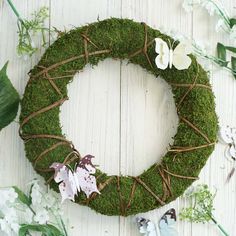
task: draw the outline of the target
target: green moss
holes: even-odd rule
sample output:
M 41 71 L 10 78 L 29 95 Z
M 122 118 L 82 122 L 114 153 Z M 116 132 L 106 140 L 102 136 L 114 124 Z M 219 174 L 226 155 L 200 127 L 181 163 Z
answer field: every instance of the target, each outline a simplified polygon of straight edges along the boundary
M 64 35 L 48 48 L 38 65 L 47 67 L 67 59 L 84 53 L 84 43 L 81 34 L 87 32 L 88 37 L 99 47 L 97 48 L 88 42 L 88 51 L 93 52 L 99 50 L 109 49 L 110 53 L 89 56 L 89 63 L 96 66 L 99 61 L 109 58 L 127 59 L 130 55 L 143 47 L 145 38 L 144 25 L 125 19 L 116 19 L 112 18 L 72 30 Z M 189 120 L 207 136 L 211 142 L 215 142 L 218 127 L 213 94 L 210 89 L 195 86 L 187 96 L 179 110 L 179 115 Z M 32 113 L 41 109 L 67 96 L 67 84 L 72 81 L 72 77 L 54 80 L 63 95 L 59 95 L 44 76 L 40 75 L 35 79 L 28 82 L 22 102 L 22 109 L 20 118 L 21 122 Z M 120 194 L 117 187 L 117 178 L 114 176 L 107 186 L 95 198 L 90 200 L 88 205 L 97 212 L 108 215 L 122 215 L 122 206 L 127 206 L 130 200 L 131 190 L 134 182 L 134 178 L 121 176 L 120 181 Z M 201 169 L 205 164 L 214 147 L 210 146 L 200 149 L 176 154 L 169 152 L 163 157 L 162 166 L 168 166 L 170 173 L 186 176 L 198 176 Z M 156 76 L 160 75 L 169 83 L 177 83 L 192 84 L 197 74 L 197 83 L 209 86 L 209 80 L 207 74 L 192 55 L 192 64 L 188 70 L 179 71 L 174 68 L 163 70 L 150 66 L 144 54 L 141 53 L 129 59 L 131 63 L 137 64 Z M 50 134 L 64 136 L 59 120 L 59 106 L 37 116 L 24 125 L 22 131 L 23 135 L 34 134 Z M 124 210 L 123 215 L 130 215 L 151 210 L 160 206 L 156 199 L 141 185 L 137 183 L 130 206 Z M 192 147 L 206 144 L 206 140 L 188 125 L 180 120 L 177 133 L 174 139 L 174 146 Z M 71 150 L 71 146 L 60 146 L 45 155 L 41 160 L 37 162 L 36 171 L 46 179 L 50 178 L 52 173 L 41 172 L 40 169 L 49 167 L 53 162 L 62 162 Z M 152 166 L 139 177 L 159 199 L 163 197 L 163 183 L 156 164 Z M 44 151 L 59 141 L 51 139 L 32 139 L 25 143 L 26 157 L 32 162 Z M 79 71 L 87 64 L 85 58 L 81 58 L 62 65 L 49 71 L 50 77 L 56 77 L 72 74 L 67 71 Z M 194 181 L 171 176 L 171 188 L 173 195 L 166 198 L 166 204 L 182 194 L 185 189 Z M 148 27 L 148 42 L 157 37 L 167 40 L 174 40 L 156 30 Z M 173 87 L 173 95 L 177 105 L 187 90 L 187 87 Z M 153 42 L 148 48 L 148 54 L 153 66 L 156 55 L 154 48 L 155 46 Z M 98 185 L 103 183 L 111 178 L 97 169 Z M 31 72 L 32 78 L 43 69 L 36 66 Z M 86 203 L 84 194 L 80 194 L 76 201 L 82 204 Z M 58 191 L 58 186 L 52 181 L 49 186 Z

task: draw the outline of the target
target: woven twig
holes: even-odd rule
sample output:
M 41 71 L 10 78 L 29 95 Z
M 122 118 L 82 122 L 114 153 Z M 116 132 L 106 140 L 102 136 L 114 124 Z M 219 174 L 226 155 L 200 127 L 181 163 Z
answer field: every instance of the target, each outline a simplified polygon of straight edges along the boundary
M 144 189 L 146 189 L 146 191 L 150 193 L 156 200 L 159 204 L 164 205 L 165 205 L 165 202 L 160 199 L 146 184 L 144 181 L 143 181 L 138 177 L 132 177 L 142 186 L 143 186 Z
M 105 182 L 101 183 L 98 184 L 98 189 L 100 193 L 104 188 L 110 184 L 110 182 L 112 182 L 114 178 L 114 176 L 112 176 L 108 178 Z M 94 199 L 95 199 L 98 194 L 99 193 L 93 192 L 95 193 L 91 193 L 93 194 L 85 201 L 87 205 Z
M 121 190 L 120 183 L 120 178 L 121 177 L 117 176 L 117 188 L 119 196 L 120 204 L 120 212 L 123 217 L 125 214 L 125 205 Z
M 131 204 L 132 201 L 134 196 L 137 184 L 137 182 L 135 178 L 131 189 L 131 190 L 129 198 L 128 203 L 126 207 L 126 209 L 130 208 Z
M 212 143 L 207 136 L 208 135 L 206 135 L 195 125 L 185 118 L 179 115 L 179 118 L 189 126 L 193 129 L 194 129 L 194 131 L 201 135 L 209 144 Z
M 62 96 L 62 94 L 60 90 L 53 80 L 51 78 L 48 72 L 45 72 L 45 75 L 49 82 L 58 94 Z
M 34 162 L 34 167 L 36 167 L 38 161 L 44 156 L 48 153 L 60 146 L 69 146 L 67 145 L 71 146 L 71 145 L 67 143 L 69 142 L 59 142 L 54 144 L 51 146 L 51 147 L 45 150 L 38 156 L 33 160 Z
M 129 55 L 129 58 L 131 58 L 141 53 L 145 53 L 144 54 L 148 62 L 152 69 L 154 69 L 150 59 L 148 53 L 147 54 L 148 46 L 150 46 L 154 41 L 154 39 L 149 42 L 148 41 L 148 34 L 147 25 L 145 23 L 141 23 L 144 25 L 145 37 L 144 41 L 144 45 L 142 49 L 139 49 L 135 52 Z
M 80 54 L 82 55 L 75 56 L 62 61 L 54 64 L 44 69 L 36 74 L 36 75 L 30 77 L 34 78 L 38 77 L 49 71 L 54 69 L 58 67 L 71 62 L 82 58 L 85 57 L 85 54 Z M 88 56 L 103 54 L 109 53 L 112 51 L 108 49 L 103 49 L 105 50 L 101 50 L 93 52 L 88 53 Z
M 20 125 L 19 129 L 19 133 L 21 137 L 21 131 L 23 126 L 27 123 L 33 118 L 34 118 L 39 115 L 48 111 L 63 104 L 67 99 L 68 101 L 68 97 L 64 97 L 66 98 L 63 98 L 55 102 L 54 103 L 39 110 L 34 112 L 25 118 L 23 120 Z
M 198 177 L 186 176 L 181 175 L 173 173 L 168 170 L 164 168 L 163 167 L 163 171 L 164 171 L 170 175 L 177 178 L 186 179 L 195 180 L 200 179 Z
M 186 98 L 187 96 L 192 90 L 194 88 L 198 78 L 199 74 L 199 66 L 197 63 L 197 73 L 193 81 L 193 84 L 190 86 L 189 86 L 187 90 L 180 100 L 177 106 L 177 110 L 178 112 L 182 104 Z
M 183 88 L 187 87 L 191 87 L 193 85 L 191 84 L 184 84 L 172 83 L 170 82 L 169 84 L 174 87 L 185 87 Z M 212 89 L 211 86 L 206 85 L 202 84 L 198 84 L 196 83 L 194 87 L 195 87 L 211 90 Z
M 158 170 L 161 177 L 163 181 L 163 186 L 165 186 L 169 192 L 170 196 L 174 195 L 172 193 L 171 187 L 168 180 L 168 177 L 166 178 L 161 168 L 159 166 Z
M 167 152 L 173 152 L 177 153 L 186 152 L 197 150 L 205 148 L 212 146 L 216 145 L 215 144 L 215 142 L 213 142 L 211 143 L 202 145 L 193 147 L 178 147 L 172 146 L 172 148 Z

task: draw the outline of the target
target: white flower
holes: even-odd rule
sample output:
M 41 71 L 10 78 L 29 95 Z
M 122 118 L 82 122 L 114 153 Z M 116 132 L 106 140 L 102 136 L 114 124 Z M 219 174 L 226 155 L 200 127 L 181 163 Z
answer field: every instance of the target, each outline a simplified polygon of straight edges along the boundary
M 56 198 L 54 197 L 52 192 L 50 191 L 44 195 L 42 201 L 41 205 L 44 207 L 49 208 L 50 208 L 55 204 L 56 200 Z
M 27 208 L 24 213 L 24 218 L 25 222 L 28 222 L 26 223 L 31 224 L 33 220 L 33 212 L 28 208 Z
M 45 210 L 45 209 L 41 209 L 43 210 L 38 211 L 34 217 L 34 221 L 40 224 L 46 224 L 47 221 L 49 221 L 49 216 L 48 211 Z
M 16 222 L 18 220 L 16 210 L 15 208 L 11 207 L 12 208 L 5 209 L 5 219 L 10 223 Z
M 14 232 L 18 234 L 20 227 L 20 225 L 16 223 L 11 223 L 11 228 L 13 231 Z
M 0 219 L 0 229 L 5 233 L 8 235 L 12 234 L 11 233 L 11 228 L 9 223 L 4 219 Z
M 38 183 L 38 182 L 35 181 L 33 184 L 31 191 L 32 205 L 42 204 L 41 203 L 42 199 L 41 188 Z
M 216 12 L 217 8 L 216 10 L 216 7 L 212 2 L 208 1 L 203 1 L 201 4 L 208 12 L 210 15 L 211 16 L 213 16 Z
M 14 188 L 7 188 L 9 189 L 4 189 L 0 190 L 1 201 L 0 202 L 0 206 L 8 205 L 8 203 L 14 203 L 17 198 L 18 198 L 18 194 L 15 192 Z
M 16 193 L 14 188 L 10 188 L 6 193 L 7 199 L 10 203 L 14 203 L 17 198 L 18 198 L 18 194 Z
M 189 1 L 184 1 L 182 5 L 182 6 L 186 12 L 189 12 L 193 11 L 193 4 L 189 3 Z
M 222 19 L 218 20 L 218 21 L 215 28 L 217 33 L 218 32 L 219 32 L 224 28 L 225 24 L 224 20 Z
M 230 38 L 232 39 L 236 39 L 236 25 L 234 25 L 231 30 L 230 33 Z
M 187 12 L 191 12 L 194 8 L 196 6 L 200 4 L 201 4 L 202 0 L 185 0 L 184 1 L 182 5 L 182 6 L 185 10 Z M 206 0 L 203 0 L 204 1 Z
M 18 234 L 19 228 L 20 227 L 18 223 L 18 219 L 17 214 L 15 209 L 11 207 L 12 208 L 6 208 L 2 210 L 1 208 L 2 213 L 6 216 L 2 219 L 0 219 L 0 229 L 8 235 L 14 232 L 17 234 Z

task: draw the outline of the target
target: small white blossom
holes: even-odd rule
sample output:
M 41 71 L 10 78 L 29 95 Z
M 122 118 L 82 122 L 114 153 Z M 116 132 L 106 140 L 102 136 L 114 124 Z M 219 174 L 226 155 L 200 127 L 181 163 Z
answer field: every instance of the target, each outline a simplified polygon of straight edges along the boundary
M 11 231 L 11 227 L 9 223 L 4 219 L 0 219 L 0 229 L 5 233 L 8 235 L 10 235 L 12 230 Z
M 48 220 L 49 222 L 49 214 L 47 210 L 43 209 L 39 211 L 38 211 L 34 217 L 34 221 L 40 224 L 46 224 L 47 222 Z
M 20 227 L 21 226 L 17 223 L 11 223 L 11 227 L 12 231 L 16 233 L 17 234 L 18 234 Z
M 210 15 L 211 16 L 212 16 L 216 13 L 216 9 L 217 10 L 215 5 L 210 1 L 203 1 L 201 4 L 208 12 Z
M 230 33 L 230 38 L 232 39 L 236 39 L 236 25 L 234 25 L 231 30 Z
M 54 197 L 52 192 L 50 191 L 44 195 L 42 201 L 42 206 L 47 208 L 51 208 L 55 203 L 56 202 L 56 198 Z
M 200 4 L 201 4 L 202 0 L 185 0 L 184 1 L 182 5 L 182 7 L 186 10 L 184 11 L 189 12 L 193 11 L 194 7 Z M 204 1 L 206 0 L 203 0 Z
M 42 200 L 41 187 L 39 185 L 37 181 L 35 181 L 32 186 L 31 192 L 32 204 L 33 205 L 41 204 Z
M 219 19 L 217 23 L 215 29 L 216 29 L 216 33 L 217 32 L 223 31 L 221 30 L 224 29 L 225 23 L 223 19 Z
M 11 207 L 7 209 L 5 209 L 5 218 L 8 222 L 12 223 L 18 220 L 17 213 L 16 214 L 16 209 L 12 207 Z
M 14 188 L 6 188 L 8 189 L 4 189 L 0 190 L 1 201 L 0 202 L 0 206 L 8 205 L 8 203 L 14 203 L 17 198 L 18 198 L 18 194 L 15 192 Z
M 26 223 L 27 222 L 29 224 L 31 224 L 33 220 L 33 212 L 28 208 L 27 208 L 24 213 L 24 218 Z
M 16 211 L 17 210 L 12 207 L 8 208 L 1 209 L 1 210 L 4 215 L 4 218 L 2 219 L 0 219 L 0 229 L 8 235 L 14 232 L 17 234 L 19 230 L 20 225 L 19 227 L 18 219 Z
M 182 5 L 182 6 L 186 12 L 190 12 L 193 11 L 193 5 L 188 2 L 190 1 L 184 1 Z

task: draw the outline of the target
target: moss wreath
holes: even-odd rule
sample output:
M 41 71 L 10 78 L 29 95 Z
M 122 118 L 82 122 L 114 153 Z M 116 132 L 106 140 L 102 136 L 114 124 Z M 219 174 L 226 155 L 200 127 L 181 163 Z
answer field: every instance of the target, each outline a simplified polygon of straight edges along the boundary
M 177 132 L 174 138 L 174 143 L 162 160 L 161 164 L 155 164 L 138 176 L 110 176 L 97 169 L 96 174 L 97 184 L 101 194 L 92 194 L 88 200 L 83 193 L 76 198 L 77 203 L 87 205 L 96 211 L 106 215 L 119 215 L 126 216 L 154 209 L 172 201 L 182 194 L 187 187 L 196 179 L 214 148 L 218 127 L 218 123 L 215 108 L 214 98 L 207 74 L 197 62 L 195 57 L 191 55 L 192 63 L 189 69 L 180 71 L 174 69 L 159 70 L 155 65 L 154 61 L 156 56 L 154 39 L 159 37 L 166 41 L 175 42 L 172 38 L 142 23 L 133 22 L 132 20 L 111 18 L 74 29 L 67 33 L 62 34 L 60 38 L 49 47 L 40 61 L 30 72 L 30 78 L 26 87 L 23 99 L 20 120 L 20 135 L 25 143 L 26 156 L 32 162 L 35 169 L 42 176 L 52 188 L 58 191 L 58 186 L 53 180 L 53 170 L 48 167 L 54 162 L 62 162 L 66 164 L 73 164 L 82 157 L 70 141 L 63 136 L 59 118 L 59 106 L 68 99 L 67 92 L 67 84 L 71 82 L 75 73 L 81 71 L 87 63 L 97 65 L 99 61 L 109 58 L 120 59 L 127 59 L 132 63 L 139 65 L 157 77 L 159 75 L 172 86 L 175 101 L 179 118 L 179 124 Z

